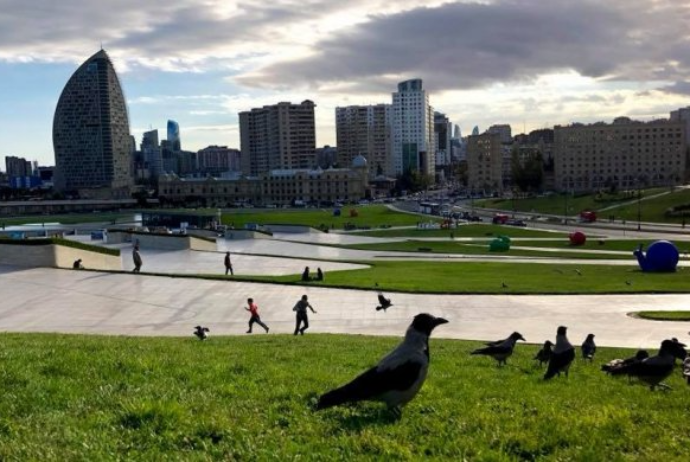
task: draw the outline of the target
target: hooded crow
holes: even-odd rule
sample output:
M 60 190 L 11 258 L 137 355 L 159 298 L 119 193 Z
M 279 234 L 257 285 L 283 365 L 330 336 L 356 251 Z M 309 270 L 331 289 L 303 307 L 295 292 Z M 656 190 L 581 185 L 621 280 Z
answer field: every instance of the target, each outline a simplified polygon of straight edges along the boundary
M 539 351 L 533 359 L 539 361 L 539 365 L 540 367 L 544 365 L 544 363 L 548 363 L 551 357 L 553 344 L 550 340 L 547 340 Z
M 593 360 L 594 355 L 596 351 L 596 345 L 594 341 L 595 334 L 589 333 L 585 340 L 581 346 L 581 350 L 583 359 L 587 359 L 591 361 Z
M 686 358 L 683 363 L 683 376 L 686 380 L 689 386 L 690 384 L 690 358 Z
M 574 348 L 567 338 L 567 327 L 561 326 L 557 328 L 556 344 L 548 364 L 547 370 L 544 376 L 544 380 L 548 380 L 563 372 L 568 376 L 569 368 L 575 357 L 575 352 Z
M 200 326 L 196 326 L 194 332 L 193 332 L 196 337 L 200 340 L 204 340 L 208 338 L 208 337 L 207 333 L 211 331 L 208 328 Z
M 415 397 L 425 381 L 429 364 L 429 337 L 434 328 L 449 321 L 445 319 L 436 317 L 429 314 L 423 313 L 416 316 L 407 331 L 403 342 L 376 365 L 362 374 L 346 385 L 328 392 L 320 397 L 315 410 L 320 410 L 347 403 L 371 400 L 384 402 L 387 406 L 398 410 Z
M 629 358 L 623 359 L 616 359 L 612 360 L 608 363 L 601 366 L 601 370 L 609 374 L 614 374 L 620 369 L 628 366 L 634 363 L 640 362 L 645 359 L 649 357 L 649 353 L 645 350 L 638 350 L 635 356 Z
M 391 299 L 389 299 L 385 298 L 383 294 L 379 292 L 378 296 L 379 306 L 375 307 L 377 311 L 384 310 L 384 311 L 388 308 L 392 306 L 393 306 Z
M 671 388 L 661 382 L 669 376 L 670 376 L 674 368 L 676 359 L 684 360 L 687 356 L 685 345 L 677 341 L 667 340 L 662 341 L 658 354 L 615 370 L 611 375 L 626 375 L 636 378 L 650 386 L 651 391 L 658 386 L 668 389 Z
M 519 340 L 525 341 L 524 337 L 519 332 L 514 332 L 506 339 L 501 343 L 489 346 L 472 351 L 470 355 L 484 355 L 493 357 L 494 359 L 498 361 L 498 365 L 505 364 L 508 357 L 512 355 L 516 342 Z

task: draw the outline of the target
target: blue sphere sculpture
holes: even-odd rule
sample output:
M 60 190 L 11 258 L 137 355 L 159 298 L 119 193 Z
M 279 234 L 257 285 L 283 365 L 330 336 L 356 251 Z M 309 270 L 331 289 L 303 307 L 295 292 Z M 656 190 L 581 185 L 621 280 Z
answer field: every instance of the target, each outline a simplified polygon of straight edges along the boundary
M 672 242 L 664 240 L 660 240 L 652 243 L 649 247 L 645 255 L 641 248 L 635 251 L 641 269 L 646 272 L 675 272 L 679 259 L 679 251 Z

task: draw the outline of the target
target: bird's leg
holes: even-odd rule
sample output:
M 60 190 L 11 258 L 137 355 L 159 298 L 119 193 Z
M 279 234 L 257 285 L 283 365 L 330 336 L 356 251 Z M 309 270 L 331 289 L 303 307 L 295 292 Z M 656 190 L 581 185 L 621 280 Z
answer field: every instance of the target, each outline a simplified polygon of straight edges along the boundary
M 673 389 L 672 388 L 666 384 L 660 382 L 657 386 L 661 388 L 661 389 L 665 391 L 669 391 Z
M 402 410 L 401 406 L 394 406 L 390 408 L 390 410 L 391 412 L 396 419 L 397 420 L 401 419 L 402 415 Z

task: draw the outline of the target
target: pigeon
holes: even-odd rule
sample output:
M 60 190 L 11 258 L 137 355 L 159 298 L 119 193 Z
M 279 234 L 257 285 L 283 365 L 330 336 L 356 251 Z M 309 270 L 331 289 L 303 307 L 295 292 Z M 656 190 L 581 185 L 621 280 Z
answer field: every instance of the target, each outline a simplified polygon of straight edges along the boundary
M 606 364 L 601 366 L 601 370 L 609 374 L 615 375 L 617 371 L 630 365 L 634 363 L 640 362 L 645 359 L 649 357 L 649 353 L 645 350 L 638 350 L 634 356 L 629 358 L 623 359 L 616 359 L 612 360 Z
M 686 358 L 683 363 L 683 369 L 682 373 L 688 384 L 689 386 L 690 384 L 690 358 Z
M 399 414 L 402 407 L 414 398 L 421 388 L 426 378 L 430 359 L 429 354 L 429 338 L 432 332 L 437 326 L 447 323 L 446 319 L 424 313 L 416 315 L 408 329 L 401 344 L 384 358 L 375 366 L 363 373 L 346 385 L 323 394 L 319 399 L 315 410 L 321 410 L 347 403 L 357 402 L 366 400 L 381 401 Z
M 392 306 L 393 306 L 391 299 L 386 299 L 382 293 L 381 292 L 378 296 L 379 306 L 375 307 L 377 311 L 384 310 L 384 311 L 388 308 Z
M 552 378 L 556 375 L 560 375 L 562 371 L 568 377 L 569 368 L 575 357 L 575 352 L 574 348 L 567 338 L 567 327 L 563 326 L 559 326 L 557 330 L 556 344 L 548 364 L 547 370 L 544 376 L 544 380 L 548 380 Z
M 627 375 L 630 377 L 636 378 L 650 386 L 651 391 L 657 387 L 661 387 L 667 389 L 671 389 L 665 384 L 661 382 L 673 373 L 676 359 L 686 360 L 687 354 L 685 345 L 679 342 L 667 339 L 662 342 L 658 354 L 640 361 L 630 363 L 611 372 L 611 375 Z
M 493 357 L 494 359 L 498 361 L 498 365 L 505 364 L 508 357 L 512 355 L 516 342 L 519 340 L 525 341 L 524 337 L 519 332 L 514 332 L 506 339 L 502 343 L 489 346 L 472 351 L 470 355 L 484 355 Z
M 539 365 L 540 367 L 544 365 L 544 363 L 548 363 L 551 357 L 553 344 L 550 340 L 547 340 L 539 351 L 533 359 L 539 361 Z
M 596 345 L 594 341 L 595 335 L 590 333 L 586 338 L 586 339 L 581 346 L 581 350 L 583 359 L 587 359 L 591 361 L 593 360 L 594 355 L 596 351 Z
M 208 338 L 208 337 L 207 333 L 211 331 L 207 327 L 197 326 L 196 326 L 195 329 L 194 334 L 198 339 L 202 341 Z

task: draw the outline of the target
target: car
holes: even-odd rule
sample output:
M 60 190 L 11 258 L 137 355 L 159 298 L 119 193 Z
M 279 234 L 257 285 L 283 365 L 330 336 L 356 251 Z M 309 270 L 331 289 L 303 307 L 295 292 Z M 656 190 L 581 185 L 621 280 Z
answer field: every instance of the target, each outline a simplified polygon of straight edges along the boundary
M 525 221 L 517 219 L 510 219 L 512 220 L 507 220 L 505 224 L 508 225 L 513 226 L 526 227 L 527 225 Z

